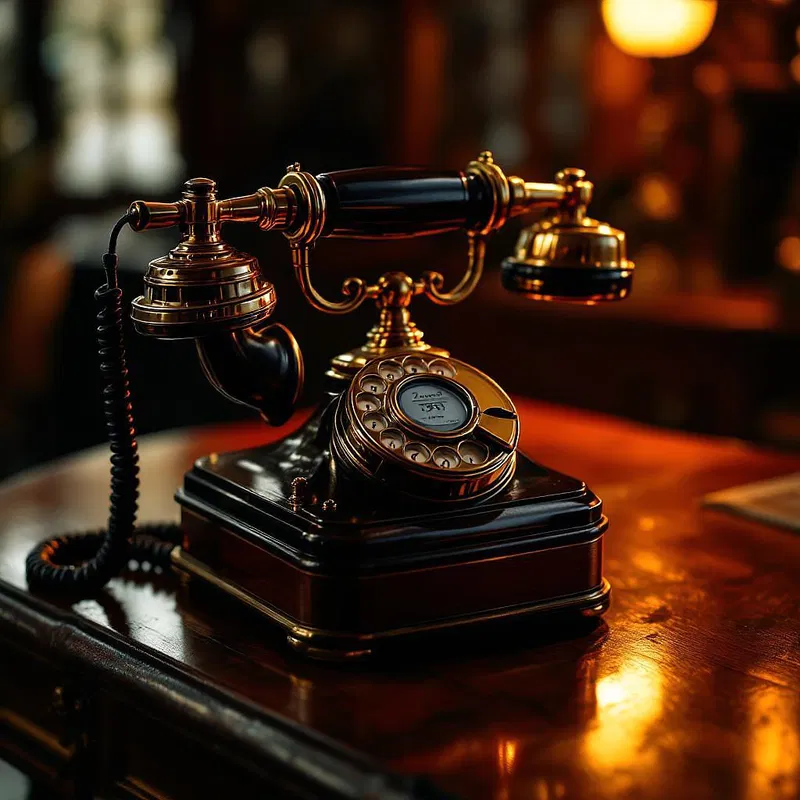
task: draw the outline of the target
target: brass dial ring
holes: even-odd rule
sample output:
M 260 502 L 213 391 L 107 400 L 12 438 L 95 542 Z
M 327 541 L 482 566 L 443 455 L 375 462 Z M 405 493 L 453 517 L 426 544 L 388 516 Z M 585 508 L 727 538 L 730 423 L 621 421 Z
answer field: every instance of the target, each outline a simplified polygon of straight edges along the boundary
M 337 405 L 332 441 L 333 458 L 347 470 L 369 479 L 377 479 L 391 490 L 430 500 L 454 502 L 488 497 L 501 490 L 513 476 L 519 427 L 516 411 L 510 399 L 496 383 L 472 366 L 451 358 L 427 357 L 417 352 L 410 352 L 404 356 L 372 360 L 359 371 Z

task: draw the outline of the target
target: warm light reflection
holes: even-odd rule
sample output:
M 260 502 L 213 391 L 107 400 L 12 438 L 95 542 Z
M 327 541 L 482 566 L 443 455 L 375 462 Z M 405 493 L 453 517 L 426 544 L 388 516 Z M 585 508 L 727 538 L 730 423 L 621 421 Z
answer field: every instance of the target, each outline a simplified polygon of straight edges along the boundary
M 510 775 L 513 770 L 517 752 L 517 741 L 512 739 L 502 739 L 498 741 L 498 760 L 500 771 L 502 775 Z
M 642 110 L 639 120 L 639 131 L 642 137 L 649 143 L 655 144 L 661 142 L 673 124 L 676 110 L 674 104 L 659 98 L 653 98 L 647 102 Z
M 788 270 L 796 272 L 800 272 L 800 237 L 794 236 L 790 236 L 784 238 L 780 243 L 777 250 L 777 260 L 780 266 Z
M 680 190 L 674 181 L 662 174 L 653 173 L 642 176 L 637 189 L 637 202 L 646 215 L 652 219 L 663 221 L 675 220 L 681 213 L 681 201 Z
M 631 658 L 622 664 L 620 670 L 599 680 L 596 685 L 597 719 L 594 727 L 588 731 L 584 740 L 584 754 L 591 768 L 600 772 L 613 772 L 635 768 L 649 769 L 653 767 L 654 751 L 648 750 L 646 745 L 650 729 L 658 725 L 663 705 L 662 677 L 657 663 L 644 659 Z
M 675 290 L 680 282 L 680 266 L 676 257 L 669 249 L 659 242 L 651 241 L 641 245 L 636 252 L 637 278 L 637 294 L 657 294 L 662 292 Z
M 800 781 L 798 777 L 798 765 L 800 761 L 800 704 L 796 693 L 776 685 L 766 685 L 761 687 L 749 697 L 748 717 L 750 722 L 747 799 L 754 800 L 769 797 L 796 798 L 800 792 Z
M 289 707 L 289 714 L 303 724 L 308 725 L 312 724 L 313 694 L 314 685 L 312 681 L 289 674 L 291 685 L 291 689 Z
M 791 60 L 789 68 L 793 79 L 800 84 L 800 53 Z
M 669 57 L 687 54 L 697 48 L 709 36 L 716 14 L 717 0 L 602 0 L 602 15 L 608 34 L 616 46 L 628 54 L 640 57 Z
M 499 776 L 498 789 L 496 796 L 496 800 L 509 800 L 511 793 L 512 779 L 519 745 L 518 740 L 512 739 L 500 738 L 497 742 L 497 759 Z
M 493 740 L 484 738 L 474 738 L 468 739 L 464 738 L 453 741 L 438 751 L 435 760 L 435 769 L 447 771 L 460 768 L 464 764 L 483 759 L 492 758 L 492 754 L 500 752 L 500 748 Z
M 722 65 L 712 62 L 705 62 L 698 65 L 693 72 L 693 81 L 695 86 L 708 97 L 712 98 L 724 98 L 731 92 L 731 80 L 726 70 Z

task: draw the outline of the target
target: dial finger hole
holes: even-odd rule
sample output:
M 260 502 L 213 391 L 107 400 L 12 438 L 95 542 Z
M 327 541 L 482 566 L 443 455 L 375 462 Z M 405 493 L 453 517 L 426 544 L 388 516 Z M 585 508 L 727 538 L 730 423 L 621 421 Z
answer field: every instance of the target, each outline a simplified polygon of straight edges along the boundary
M 442 446 L 436 448 L 433 453 L 432 459 L 434 464 L 439 467 L 445 469 L 454 469 L 460 464 L 461 459 L 456 451 L 450 447 Z
M 479 465 L 485 463 L 489 456 L 489 451 L 487 447 L 479 442 L 471 441 L 465 441 L 460 443 L 458 450 L 462 460 L 465 464 L 472 465 Z
M 430 362 L 429 369 L 430 373 L 445 377 L 453 378 L 456 374 L 456 367 L 443 359 L 438 359 Z
M 403 453 L 406 458 L 416 463 L 425 463 L 429 461 L 431 456 L 430 450 L 423 444 L 419 442 L 409 442 L 404 448 Z
M 383 431 L 380 435 L 380 442 L 386 447 L 391 450 L 401 450 L 405 441 L 405 437 L 399 430 L 390 428 Z
M 389 383 L 399 380 L 405 373 L 401 364 L 393 360 L 385 360 L 379 365 L 378 370 L 380 376 Z
M 366 412 L 376 411 L 376 410 L 380 409 L 381 403 L 380 399 L 376 396 L 372 394 L 364 392 L 360 392 L 356 397 L 356 407 L 359 411 Z
M 382 378 L 377 375 L 368 375 L 361 379 L 360 384 L 361 389 L 372 394 L 381 394 L 385 392 L 387 384 Z
M 411 355 L 404 358 L 402 364 L 404 369 L 407 374 L 417 374 L 426 373 L 428 369 L 426 362 L 420 357 Z
M 378 413 L 372 412 L 364 415 L 363 422 L 366 428 L 371 431 L 378 432 L 382 431 L 387 428 L 388 424 L 386 417 Z

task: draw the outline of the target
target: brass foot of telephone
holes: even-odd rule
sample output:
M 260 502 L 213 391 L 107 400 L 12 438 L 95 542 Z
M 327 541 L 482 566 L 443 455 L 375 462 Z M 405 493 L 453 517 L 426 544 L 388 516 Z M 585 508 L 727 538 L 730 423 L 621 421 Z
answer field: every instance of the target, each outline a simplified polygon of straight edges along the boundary
M 413 168 L 371 168 L 312 176 L 293 164 L 277 186 L 242 197 L 218 201 L 213 180 L 188 180 L 182 199 L 174 203 L 135 202 L 115 229 L 104 263 L 108 281 L 97 293 L 103 307 L 99 337 L 106 380 L 106 413 L 112 446 L 112 504 L 108 530 L 99 536 L 64 537 L 41 544 L 28 558 L 28 581 L 34 589 L 61 585 L 88 592 L 101 587 L 132 558 L 166 564 L 245 603 L 285 630 L 289 644 L 313 657 L 349 659 L 368 655 L 382 643 L 421 634 L 559 612 L 590 616 L 605 612 L 611 590 L 602 575 L 602 541 L 607 525 L 600 500 L 579 480 L 549 470 L 517 452 L 520 423 L 513 403 L 500 386 L 474 367 L 425 342 L 409 311 L 414 296 L 425 296 L 441 306 L 465 299 L 481 281 L 487 238 L 513 216 L 540 211 L 540 220 L 522 232 L 514 255 L 503 263 L 503 286 L 531 298 L 586 303 L 623 299 L 630 292 L 634 266 L 626 257 L 624 233 L 585 216 L 593 187 L 581 170 L 563 170 L 551 185 L 506 176 L 486 151 L 463 172 L 434 172 Z M 376 301 L 380 316 L 363 345 L 332 359 L 324 399 L 305 426 L 273 445 L 199 459 L 176 494 L 182 515 L 180 528 L 136 529 L 136 454 L 121 337 L 121 299 L 116 284 L 116 236 L 126 223 L 136 231 L 178 225 L 182 235 L 177 248 L 148 266 L 144 294 L 133 301 L 131 315 L 138 332 L 164 339 L 194 338 L 201 364 L 212 385 L 229 398 L 257 409 L 268 423 L 280 425 L 290 416 L 303 382 L 302 358 L 294 336 L 283 326 L 269 323 L 277 297 L 254 257 L 235 251 L 221 237 L 222 224 L 247 221 L 285 234 L 301 291 L 315 308 L 333 314 L 348 313 L 368 299 Z M 433 234 L 456 229 L 467 231 L 468 268 L 457 286 L 444 292 L 442 275 L 431 271 L 416 279 L 400 272 L 386 273 L 374 284 L 348 277 L 339 300 L 324 299 L 311 282 L 310 253 L 321 237 L 392 238 Z

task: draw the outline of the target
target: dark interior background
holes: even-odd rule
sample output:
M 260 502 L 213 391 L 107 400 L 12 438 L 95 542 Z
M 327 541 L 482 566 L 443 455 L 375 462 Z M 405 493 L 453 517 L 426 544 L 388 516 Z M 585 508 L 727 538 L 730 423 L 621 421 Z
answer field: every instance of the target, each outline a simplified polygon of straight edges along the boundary
M 0 0 L 0 475 L 103 440 L 93 339 L 93 295 L 110 226 L 132 199 L 176 199 L 185 177 L 215 177 L 224 197 L 276 185 L 288 163 L 298 161 L 311 173 L 390 162 L 461 168 L 488 147 L 506 171 L 532 180 L 549 180 L 563 166 L 583 166 L 597 186 L 591 214 L 627 231 L 638 274 L 630 301 L 588 309 L 527 302 L 501 291 L 497 265 L 512 248 L 520 224 L 510 225 L 491 243 L 489 274 L 471 299 L 452 309 L 439 309 L 419 299 L 414 316 L 429 340 L 484 369 L 512 392 L 686 430 L 743 437 L 786 447 L 800 445 L 800 7 L 790 0 L 658 0 L 664 7 L 699 2 L 715 7 L 713 27 L 688 53 L 676 55 L 696 33 L 690 25 L 673 31 L 653 15 L 625 34 L 624 0 L 298 0 L 292 3 L 226 0 Z M 247 416 L 204 383 L 191 343 L 164 343 L 131 334 L 129 344 L 138 427 L 142 432 Z M 292 327 L 305 352 L 308 378 L 304 402 L 313 404 L 328 358 L 361 342 L 375 315 L 368 305 L 348 317 L 330 317 L 309 309 L 293 280 L 286 244 L 280 235 L 229 225 L 226 234 L 235 245 L 258 256 L 280 297 L 276 318 Z M 321 242 L 315 253 L 317 283 L 332 296 L 349 273 L 375 278 L 383 271 L 438 269 L 454 282 L 466 263 L 463 235 L 402 243 Z M 174 231 L 122 235 L 120 252 L 126 298 L 137 295 L 146 263 L 174 246 Z

